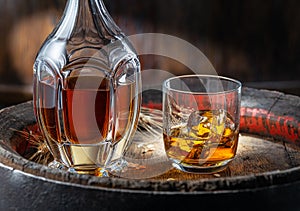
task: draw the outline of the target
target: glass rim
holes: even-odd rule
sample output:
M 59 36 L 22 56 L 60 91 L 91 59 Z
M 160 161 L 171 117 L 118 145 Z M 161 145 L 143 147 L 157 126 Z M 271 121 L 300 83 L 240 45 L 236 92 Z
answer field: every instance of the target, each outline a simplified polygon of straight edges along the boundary
M 181 93 L 188 93 L 206 95 L 222 94 L 235 92 L 240 90 L 242 86 L 242 83 L 238 80 L 231 78 L 223 76 L 215 75 L 206 75 L 198 74 L 194 74 L 192 75 L 186 75 L 174 76 L 167 79 L 163 82 L 163 88 L 165 88 L 171 91 L 173 91 Z M 226 81 L 232 82 L 231 83 L 236 85 L 236 87 L 231 89 L 220 91 L 210 92 L 184 91 L 179 89 L 171 88 L 168 84 L 173 80 L 179 79 L 183 79 L 184 78 L 205 78 L 209 79 L 209 78 L 221 80 Z

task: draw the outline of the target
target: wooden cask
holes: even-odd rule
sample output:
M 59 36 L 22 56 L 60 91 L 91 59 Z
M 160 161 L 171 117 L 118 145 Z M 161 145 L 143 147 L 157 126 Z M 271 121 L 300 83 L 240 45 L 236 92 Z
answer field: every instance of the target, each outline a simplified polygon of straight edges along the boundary
M 59 170 L 51 169 L 44 165 L 28 160 L 25 156 L 29 149 L 26 135 L 20 138 L 15 130 L 30 131 L 37 134 L 37 129 L 31 101 L 26 103 L 4 109 L 0 113 L 0 209 L 32 209 L 65 210 L 81 209 L 96 210 L 167 210 L 171 209 L 180 210 L 188 210 L 193 208 L 219 210 L 251 210 L 255 209 L 280 210 L 298 210 L 300 197 L 300 125 L 299 121 L 300 97 L 294 96 L 272 91 L 243 88 L 241 115 L 241 134 L 237 156 L 224 171 L 210 175 L 182 173 L 171 168 L 167 171 L 149 178 L 134 179 L 113 177 L 109 178 L 102 178 L 86 175 L 79 175 Z M 149 103 L 154 107 L 159 106 L 158 101 Z M 135 169 L 141 171 L 147 172 L 147 169 Z M 143 151 L 144 155 L 151 151 Z M 163 166 L 157 165 L 156 170 Z

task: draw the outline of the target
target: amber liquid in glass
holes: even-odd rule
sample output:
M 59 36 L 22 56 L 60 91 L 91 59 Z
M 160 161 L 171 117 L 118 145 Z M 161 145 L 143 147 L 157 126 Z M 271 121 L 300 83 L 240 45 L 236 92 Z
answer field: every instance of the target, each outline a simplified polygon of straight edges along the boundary
M 63 111 L 63 115 L 65 124 L 65 129 L 66 139 L 72 144 L 95 144 L 106 140 L 108 133 L 109 128 L 110 96 L 109 82 L 105 79 L 101 80 L 95 80 L 96 82 L 100 82 L 98 89 L 90 89 L 89 84 L 93 84 L 93 77 L 88 77 L 84 76 L 80 78 L 79 86 L 77 85 L 78 77 L 71 77 L 68 81 L 68 87 L 62 90 Z
M 40 90 L 44 95 L 41 103 L 42 123 L 48 142 L 52 147 L 56 153 L 62 155 L 62 160 L 66 162 L 79 173 L 85 173 L 88 171 L 94 171 L 95 165 L 99 166 L 103 166 L 107 160 L 111 146 L 119 142 L 124 138 L 126 139 L 126 133 L 131 125 L 133 117 L 133 107 L 134 99 L 135 83 L 131 81 L 124 83 L 120 83 L 113 87 L 107 79 L 95 76 L 82 76 L 78 77 L 72 77 L 68 78 L 66 88 L 62 89 L 62 109 L 60 112 L 53 102 L 47 102 L 47 98 L 50 101 L 54 99 L 55 87 L 40 82 Z M 112 94 L 115 95 L 115 101 L 112 100 Z M 115 125 L 110 123 L 115 121 Z M 114 102 L 114 106 L 110 105 Z M 111 139 L 114 140 L 113 144 Z
M 233 159 L 236 153 L 238 140 L 238 131 L 231 117 L 226 112 L 221 110 L 222 111 L 198 111 L 191 115 L 189 121 L 186 125 L 180 125 L 172 128 L 167 135 L 164 131 L 164 139 L 165 149 L 170 159 L 181 165 L 193 167 L 206 167 L 218 165 Z

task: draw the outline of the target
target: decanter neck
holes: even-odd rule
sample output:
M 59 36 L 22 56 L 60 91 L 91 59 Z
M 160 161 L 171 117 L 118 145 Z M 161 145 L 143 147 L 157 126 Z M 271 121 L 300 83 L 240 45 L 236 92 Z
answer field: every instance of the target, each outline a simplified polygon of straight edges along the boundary
M 108 12 L 102 0 L 68 0 L 66 8 L 64 12 L 58 32 L 59 34 L 63 34 L 67 39 L 75 36 L 83 37 L 89 34 L 93 33 L 97 33 L 100 38 L 110 40 L 120 36 L 122 33 L 118 26 L 115 23 Z

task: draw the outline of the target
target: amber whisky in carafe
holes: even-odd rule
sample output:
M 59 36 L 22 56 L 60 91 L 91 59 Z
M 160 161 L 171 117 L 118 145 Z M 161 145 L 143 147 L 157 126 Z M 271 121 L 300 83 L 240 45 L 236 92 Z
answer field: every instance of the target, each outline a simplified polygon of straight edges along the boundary
M 38 54 L 34 66 L 34 100 L 35 114 L 40 128 L 55 159 L 51 166 L 61 166 L 79 173 L 89 173 L 93 174 L 100 169 L 119 169 L 119 163 L 125 164 L 121 160 L 136 129 L 140 107 L 141 86 L 140 65 L 137 55 L 126 37 L 116 25 L 108 14 L 102 0 L 68 0 L 62 20 L 45 41 Z

